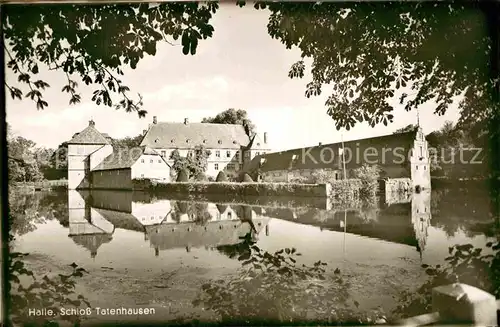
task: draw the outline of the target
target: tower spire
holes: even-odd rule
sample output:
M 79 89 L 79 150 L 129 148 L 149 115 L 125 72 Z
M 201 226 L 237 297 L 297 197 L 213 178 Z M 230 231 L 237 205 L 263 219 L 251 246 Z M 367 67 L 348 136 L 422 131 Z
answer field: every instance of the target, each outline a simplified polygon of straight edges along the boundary
M 420 119 L 419 114 L 419 110 L 417 107 L 416 111 L 417 109 L 417 127 L 420 127 L 420 120 L 419 117 Z

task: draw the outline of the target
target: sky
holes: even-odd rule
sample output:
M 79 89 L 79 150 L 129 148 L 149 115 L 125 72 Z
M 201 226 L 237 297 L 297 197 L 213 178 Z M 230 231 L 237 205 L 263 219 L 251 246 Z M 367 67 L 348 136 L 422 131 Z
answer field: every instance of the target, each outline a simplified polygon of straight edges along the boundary
M 231 4 L 222 4 L 212 21 L 215 31 L 212 38 L 200 41 L 196 55 L 182 55 L 182 46 L 163 43 L 158 46 L 156 56 L 146 56 L 135 69 L 125 68 L 121 79 L 134 93 L 143 95 L 144 109 L 148 111 L 146 118 L 138 118 L 137 114 L 97 105 L 91 101 L 92 92 L 96 88 L 79 83 L 79 91 L 82 95 L 82 103 L 69 106 L 69 96 L 61 92 L 65 79 L 64 73 L 40 69 L 40 76 L 52 86 L 43 94 L 49 105 L 45 110 L 37 110 L 33 101 L 7 99 L 7 121 L 15 134 L 33 140 L 40 146 L 54 148 L 88 126 L 88 120 L 93 119 L 98 130 L 115 138 L 139 135 L 152 121 L 152 117 L 157 116 L 159 121 L 183 122 L 186 117 L 191 122 L 199 122 L 203 117 L 213 116 L 229 108 L 245 109 L 256 126 L 258 133 L 268 132 L 268 141 L 273 151 L 334 142 L 389 134 L 399 128 L 416 123 L 418 114 L 414 111 L 407 112 L 395 102 L 394 122 L 386 127 L 382 125 L 372 128 L 365 124 L 359 124 L 349 131 L 336 130 L 334 121 L 326 114 L 325 101 L 329 93 L 326 88 L 319 97 L 306 98 L 304 94 L 310 75 L 300 79 L 290 79 L 287 74 L 292 64 L 301 58 L 298 49 L 288 49 L 277 40 L 270 37 L 267 32 L 268 12 L 248 6 L 241 8 Z M 427 134 L 441 127 L 446 120 L 458 121 L 459 113 L 454 104 L 443 117 L 432 114 L 436 104 L 426 103 L 420 109 L 420 125 Z M 7 82 L 12 81 L 14 74 L 7 72 Z

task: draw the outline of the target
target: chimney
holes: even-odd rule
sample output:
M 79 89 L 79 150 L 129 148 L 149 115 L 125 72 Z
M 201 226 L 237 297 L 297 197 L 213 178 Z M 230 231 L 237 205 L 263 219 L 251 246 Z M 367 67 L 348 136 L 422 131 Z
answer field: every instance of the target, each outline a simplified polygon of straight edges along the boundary
M 318 146 L 321 146 L 322 144 L 322 142 L 320 142 L 319 141 Z
M 95 126 L 95 122 L 92 120 L 89 121 L 89 126 L 93 126 L 94 127 Z
M 144 129 L 142 134 L 145 135 L 147 132 L 146 128 L 145 131 Z
M 267 132 L 264 132 L 263 135 L 263 140 L 264 144 L 267 144 Z
M 157 124 L 157 116 L 153 116 L 153 124 Z
M 186 126 L 189 122 L 188 118 L 184 118 L 184 123 Z

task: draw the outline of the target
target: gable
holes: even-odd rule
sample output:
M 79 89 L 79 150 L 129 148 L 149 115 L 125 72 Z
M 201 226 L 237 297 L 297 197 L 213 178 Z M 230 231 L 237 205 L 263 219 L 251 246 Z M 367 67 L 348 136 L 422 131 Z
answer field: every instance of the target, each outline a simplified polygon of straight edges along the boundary
M 100 144 L 104 145 L 106 144 L 110 144 L 108 140 L 108 139 L 99 132 L 94 126 L 90 125 L 81 132 L 74 135 L 72 139 L 67 143 L 70 144 Z

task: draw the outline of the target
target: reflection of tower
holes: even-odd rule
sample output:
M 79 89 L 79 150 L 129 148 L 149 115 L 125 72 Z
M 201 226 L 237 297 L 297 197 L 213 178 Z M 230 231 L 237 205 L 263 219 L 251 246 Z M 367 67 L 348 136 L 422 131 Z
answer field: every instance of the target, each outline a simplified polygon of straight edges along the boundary
M 68 205 L 69 227 L 69 237 L 71 237 L 75 243 L 87 249 L 90 253 L 91 258 L 95 258 L 97 254 L 97 250 L 102 244 L 110 242 L 112 239 L 112 234 L 114 230 L 114 226 L 89 205 L 86 193 L 72 190 L 68 190 Z
M 426 242 L 428 235 L 428 228 L 430 225 L 431 216 L 430 207 L 430 192 L 422 192 L 413 194 L 411 203 L 412 209 L 412 217 L 411 217 L 416 239 L 418 243 L 417 247 L 417 251 L 419 251 L 421 256 L 425 250 Z

